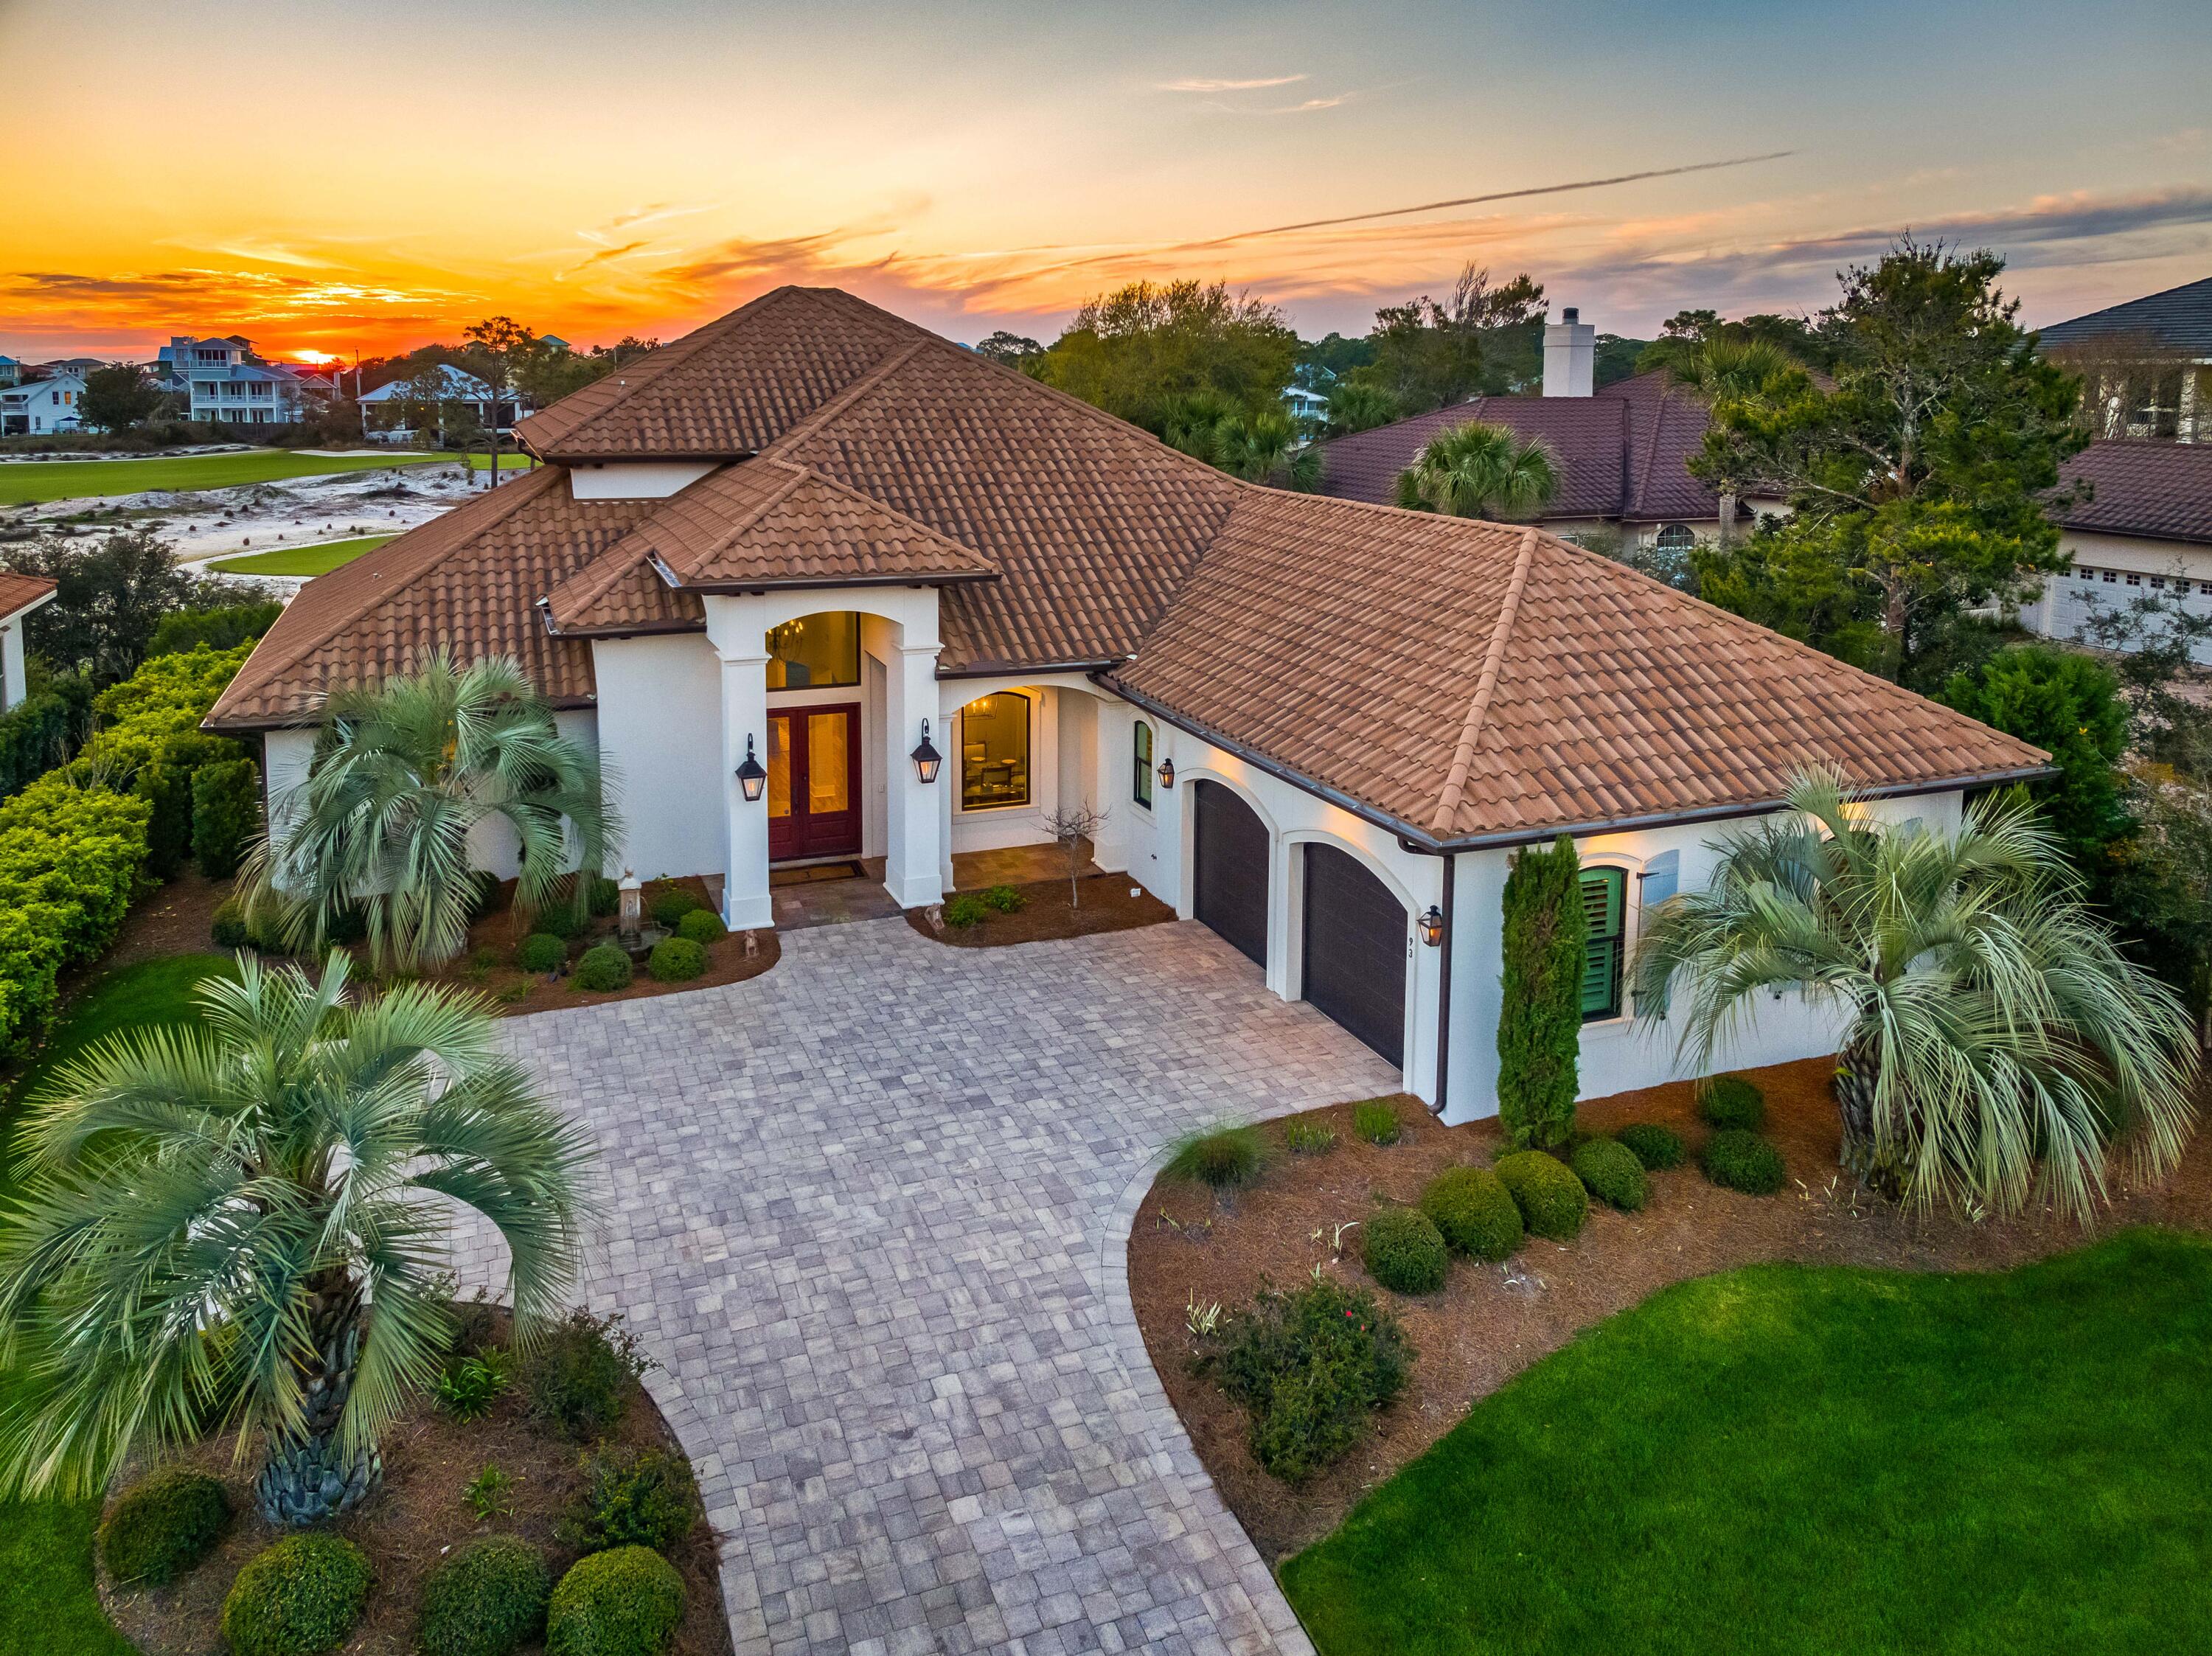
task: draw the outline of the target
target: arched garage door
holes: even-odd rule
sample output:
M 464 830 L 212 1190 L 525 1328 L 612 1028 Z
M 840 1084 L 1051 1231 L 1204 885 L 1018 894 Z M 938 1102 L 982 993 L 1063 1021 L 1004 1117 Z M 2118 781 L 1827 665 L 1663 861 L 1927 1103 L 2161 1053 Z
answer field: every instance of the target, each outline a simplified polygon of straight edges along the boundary
M 1386 885 L 1354 857 L 1332 846 L 1316 842 L 1304 846 L 1303 977 L 1304 998 L 1394 1064 L 1402 1065 L 1406 983 L 1407 969 L 1407 922 L 1404 907 Z
M 1262 821 L 1232 790 L 1216 782 L 1195 781 L 1195 865 L 1194 916 L 1253 961 L 1265 966 L 1269 864 L 1269 835 Z

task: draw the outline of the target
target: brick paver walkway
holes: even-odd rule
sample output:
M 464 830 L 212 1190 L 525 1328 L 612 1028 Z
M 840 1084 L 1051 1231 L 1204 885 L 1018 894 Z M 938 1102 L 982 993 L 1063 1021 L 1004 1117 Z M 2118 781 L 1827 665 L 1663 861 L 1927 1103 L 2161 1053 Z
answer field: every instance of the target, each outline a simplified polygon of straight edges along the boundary
M 1192 923 L 999 950 L 951 949 L 881 920 L 791 933 L 776 969 L 747 984 L 529 1017 L 513 1025 L 521 1049 L 599 1137 L 611 1186 L 604 1228 L 590 1247 L 586 1296 L 597 1309 L 621 1309 L 665 1370 L 648 1380 L 692 1457 L 723 1549 L 725 1586 L 738 1652 L 1307 1652 L 1310 1648 L 1262 1564 L 1205 1476 L 1149 1365 L 1127 1302 L 1124 1239 L 1164 1143 L 1193 1125 L 1389 1090 L 1395 1071 L 1318 1013 L 1267 996 L 1254 966 Z

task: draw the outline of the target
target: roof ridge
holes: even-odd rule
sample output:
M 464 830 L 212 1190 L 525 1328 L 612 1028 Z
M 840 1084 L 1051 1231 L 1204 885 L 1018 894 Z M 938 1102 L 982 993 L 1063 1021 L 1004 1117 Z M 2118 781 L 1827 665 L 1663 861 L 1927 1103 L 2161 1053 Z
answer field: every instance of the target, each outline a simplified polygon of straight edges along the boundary
M 999 563 L 985 553 L 937 529 L 884 500 L 811 467 L 778 457 L 772 463 L 799 474 L 791 489 L 781 492 L 770 506 L 780 502 L 808 481 L 839 496 L 849 498 L 872 511 L 909 527 L 912 531 L 996 569 Z M 764 507 L 753 520 L 770 508 Z
M 780 458 L 757 456 L 753 464 L 763 464 L 789 474 L 759 501 L 738 516 L 713 543 L 715 549 L 724 549 L 758 523 L 769 512 L 791 496 L 805 481 L 809 474 L 806 469 Z M 640 529 L 648 529 L 653 520 L 648 518 Z
M 1458 812 L 1481 732 L 1500 675 L 1504 655 L 1516 622 L 1538 540 L 1538 531 L 1533 526 L 1524 529 L 1470 705 L 1438 801 L 1438 824 L 1448 832 L 1449 823 Z
M 781 433 L 756 458 L 775 459 L 784 464 L 782 452 L 809 436 L 827 422 L 848 409 L 882 384 L 899 367 L 919 353 L 927 342 L 924 339 L 916 339 L 891 352 L 887 357 L 840 390 Z

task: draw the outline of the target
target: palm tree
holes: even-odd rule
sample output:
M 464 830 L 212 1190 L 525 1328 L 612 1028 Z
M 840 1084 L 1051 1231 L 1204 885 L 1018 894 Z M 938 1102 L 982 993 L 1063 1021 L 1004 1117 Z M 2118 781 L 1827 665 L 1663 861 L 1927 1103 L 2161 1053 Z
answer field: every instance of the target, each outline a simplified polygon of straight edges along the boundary
M 1761 993 L 1794 984 L 1844 1021 L 1835 1083 L 1846 1170 L 1883 1193 L 2002 1215 L 2018 1212 L 2039 1187 L 2062 1211 L 2086 1223 L 2103 1193 L 2109 1151 L 2124 1144 L 2139 1174 L 2155 1177 L 2178 1162 L 2193 1119 L 2188 1092 L 2198 1064 L 2191 1023 L 2174 995 L 2118 952 L 2108 929 L 2075 901 L 2076 884 L 2054 839 L 2024 800 L 2008 796 L 1979 802 L 1954 834 L 1869 824 L 1836 773 L 1801 772 L 1785 796 L 1791 810 L 1728 840 L 1711 887 L 1671 898 L 1646 922 L 1633 968 L 1639 1004 L 1677 1007 L 1684 1050 L 1707 1068 L 1717 1046 L 1753 1016 Z
M 1667 365 L 1673 379 L 1711 403 L 1777 395 L 1803 379 L 1803 366 L 1786 350 L 1768 342 L 1717 336 L 1700 341 Z
M 1330 436 L 1358 433 L 1394 422 L 1403 416 L 1403 409 L 1395 396 L 1386 388 L 1362 379 L 1340 378 L 1329 386 L 1326 425 Z
M 479 1001 L 434 986 L 410 985 L 356 1008 L 343 1004 L 349 957 L 333 950 L 313 983 L 295 966 L 268 970 L 241 955 L 238 974 L 202 987 L 203 1024 L 111 1038 L 61 1071 L 21 1132 L 30 1183 L 0 1241 L 0 1357 L 15 1365 L 16 1392 L 0 1420 L 0 1489 L 95 1494 L 133 1449 L 161 1450 L 188 1441 L 211 1421 L 263 1446 L 258 1502 L 270 1522 L 313 1523 L 356 1505 L 379 1481 L 378 1438 L 409 1396 L 432 1380 L 453 1329 L 438 1271 L 456 1203 L 491 1221 L 511 1251 L 511 1299 L 524 1337 L 558 1305 L 574 1279 L 586 1140 L 540 1100 Z
M 594 754 L 560 736 L 552 712 L 511 658 L 484 658 L 463 669 L 441 649 L 416 670 L 331 699 L 306 780 L 278 800 L 268 831 L 249 856 L 244 876 L 250 904 L 276 904 L 295 948 L 319 950 L 348 909 L 364 910 L 372 960 L 408 969 L 449 959 L 462 948 L 478 895 L 467 848 L 472 830 L 492 818 L 509 824 L 520 846 L 516 911 L 527 917 L 553 900 L 568 868 L 598 870 L 619 830 Z M 573 901 L 587 901 L 586 881 L 574 881 Z
M 1321 485 L 1320 451 L 1303 440 L 1296 422 L 1285 412 L 1267 408 L 1254 412 L 1240 409 L 1212 392 L 1200 391 L 1174 400 L 1163 422 L 1162 437 L 1170 446 L 1249 482 L 1265 482 L 1301 492 L 1315 492 Z
M 1398 479 L 1398 504 L 1404 507 L 1466 518 L 1498 519 L 1532 517 L 1553 498 L 1559 484 L 1559 473 L 1550 448 L 1539 439 L 1523 439 L 1506 426 L 1471 420 L 1431 440 Z

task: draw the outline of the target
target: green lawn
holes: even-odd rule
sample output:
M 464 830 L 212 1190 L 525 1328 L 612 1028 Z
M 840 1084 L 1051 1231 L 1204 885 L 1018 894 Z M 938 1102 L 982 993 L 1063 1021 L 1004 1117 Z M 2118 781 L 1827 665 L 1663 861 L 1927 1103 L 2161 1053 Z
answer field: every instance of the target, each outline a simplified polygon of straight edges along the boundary
M 503 449 L 500 456 L 500 470 L 504 471 L 526 470 L 532 463 L 528 456 Z M 472 470 L 482 470 L 489 468 L 491 456 L 483 452 L 471 452 L 468 458 Z
M 430 462 L 452 456 L 403 450 L 371 456 L 320 456 L 269 449 L 204 455 L 159 456 L 125 460 L 0 463 L 0 505 L 37 503 L 67 498 L 123 496 L 150 490 L 213 489 L 277 480 Z
M 1622 1652 L 1730 1656 L 1749 1653 L 2169 1653 L 2212 1626 L 2212 1240 L 2141 1230 L 2006 1275 L 1946 1277 L 1775 1265 L 1680 1284 L 1595 1328 L 1480 1404 L 1443 1441 L 1363 1501 L 1335 1533 L 1283 1566 L 1284 1586 L 1324 1656 Z
M 98 1511 L 94 1502 L 0 1503 L 0 1652 L 39 1652 L 43 1656 L 134 1656 L 133 1647 L 115 1633 L 99 1607 L 92 1580 L 91 1535 Z M 11 1139 L 21 1103 L 57 1065 L 110 1034 L 132 1027 L 190 1022 L 195 1016 L 190 998 L 194 986 L 230 964 L 224 955 L 195 955 L 148 961 L 97 980 L 78 998 L 38 1059 L 7 1091 L 0 1107 L 0 1129 Z M 9 1146 L 0 1143 L 0 1195 L 12 1194 Z M 0 1396 L 7 1390 L 7 1375 L 0 1371 Z
M 394 538 L 392 535 L 374 535 L 292 549 L 283 549 L 222 559 L 210 563 L 210 568 L 231 574 L 318 577 Z

